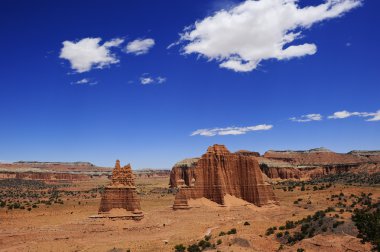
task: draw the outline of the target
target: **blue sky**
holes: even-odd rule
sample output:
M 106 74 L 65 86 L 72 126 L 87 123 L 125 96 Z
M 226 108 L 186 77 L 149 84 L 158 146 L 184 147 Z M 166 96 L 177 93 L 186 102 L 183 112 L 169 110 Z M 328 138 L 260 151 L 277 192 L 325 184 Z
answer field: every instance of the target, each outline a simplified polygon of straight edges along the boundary
M 200 156 L 213 143 L 225 144 L 231 151 L 245 149 L 263 152 L 269 149 L 305 149 L 323 146 L 338 152 L 346 152 L 353 149 L 380 149 L 380 105 L 379 64 L 380 18 L 377 12 L 380 6 L 378 1 L 341 0 L 340 2 L 310 1 L 301 0 L 286 7 L 283 0 L 266 0 L 270 8 L 256 8 L 258 2 L 230 1 L 84 1 L 26 1 L 8 0 L 0 2 L 0 24 L 2 35 L 0 42 L 0 161 L 30 160 L 49 161 L 90 161 L 98 165 L 112 165 L 116 159 L 131 163 L 133 168 L 169 168 L 177 161 L 187 157 Z M 85 38 L 94 44 L 93 51 L 79 45 Z M 307 6 L 327 7 L 304 15 Z M 284 44 L 284 34 L 292 35 L 294 39 Z M 65 47 L 64 41 L 70 42 L 73 47 Z M 283 13 L 279 15 L 273 11 L 275 7 Z M 108 40 L 113 46 L 103 47 Z

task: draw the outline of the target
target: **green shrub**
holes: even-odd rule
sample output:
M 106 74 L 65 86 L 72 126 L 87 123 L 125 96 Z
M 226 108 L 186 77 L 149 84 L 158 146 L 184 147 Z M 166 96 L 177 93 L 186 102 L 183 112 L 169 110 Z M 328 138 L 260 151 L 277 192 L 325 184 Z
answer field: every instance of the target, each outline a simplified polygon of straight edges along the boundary
M 186 247 L 182 244 L 178 244 L 180 245 L 176 245 L 175 248 L 174 246 L 175 252 L 185 252 L 186 251 Z
M 197 244 L 192 244 L 194 245 L 190 245 L 187 249 L 188 252 L 201 252 L 201 250 Z
M 295 227 L 295 225 L 293 221 L 286 221 L 285 228 L 287 229 L 291 229 Z
M 228 234 L 230 235 L 231 234 L 236 234 L 237 232 L 236 228 L 233 228 L 226 233 Z

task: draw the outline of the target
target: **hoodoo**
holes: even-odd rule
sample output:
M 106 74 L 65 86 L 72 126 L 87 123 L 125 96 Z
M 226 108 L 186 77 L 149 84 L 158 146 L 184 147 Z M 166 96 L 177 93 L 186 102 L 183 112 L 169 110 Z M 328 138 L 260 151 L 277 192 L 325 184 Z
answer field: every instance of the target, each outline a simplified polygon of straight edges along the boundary
M 105 215 L 111 218 L 116 218 L 133 219 L 138 220 L 143 218 L 143 214 L 140 205 L 140 201 L 137 195 L 136 190 L 133 173 L 130 164 L 123 167 L 120 166 L 120 162 L 121 161 L 117 160 L 114 169 L 112 173 L 112 181 L 110 185 L 106 187 L 101 199 L 99 210 L 99 214 Z
M 177 194 L 174 202 L 173 209 L 182 209 L 186 208 L 187 200 L 200 198 L 204 197 L 221 205 L 224 205 L 224 197 L 228 194 L 242 199 L 255 205 L 260 206 L 267 204 L 272 201 L 276 200 L 272 189 L 270 185 L 264 182 L 263 175 L 260 169 L 257 159 L 253 156 L 245 155 L 238 153 L 230 153 L 224 145 L 212 145 L 207 151 L 198 161 L 194 170 L 194 177 L 196 178 L 194 184 L 187 187 L 182 187 Z

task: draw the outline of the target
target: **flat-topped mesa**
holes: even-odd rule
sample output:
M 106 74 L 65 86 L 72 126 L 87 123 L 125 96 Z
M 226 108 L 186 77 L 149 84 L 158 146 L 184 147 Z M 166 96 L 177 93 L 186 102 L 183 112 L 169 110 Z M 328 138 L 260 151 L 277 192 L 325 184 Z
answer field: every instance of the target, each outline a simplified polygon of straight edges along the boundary
M 318 149 L 313 149 L 305 151 L 275 151 L 271 150 L 266 152 L 263 157 L 274 160 L 279 160 L 291 163 L 293 165 L 299 165 L 297 166 L 304 165 L 304 166 L 311 165 L 320 165 L 343 164 L 349 164 L 362 163 L 368 161 L 365 157 L 357 155 L 345 154 L 333 152 L 323 148 L 316 148 Z
M 234 153 L 246 156 L 260 157 L 260 153 L 259 152 L 244 150 L 241 150 L 237 151 Z
M 287 150 L 283 151 L 267 151 L 264 156 L 259 158 L 261 167 L 263 171 L 268 177 L 273 178 L 289 179 L 290 178 L 300 178 L 307 179 L 329 175 L 344 173 L 363 173 L 361 172 L 372 174 L 380 171 L 380 151 L 353 151 L 346 153 L 337 153 L 324 148 L 318 148 L 304 151 L 291 151 Z
M 204 197 L 219 204 L 224 205 L 224 197 L 228 194 L 242 199 L 250 203 L 260 206 L 267 204 L 276 199 L 270 185 L 264 182 L 263 175 L 259 167 L 258 161 L 253 157 L 229 152 L 224 145 L 212 145 L 207 151 L 198 161 L 194 170 L 196 179 L 193 186 L 180 189 L 176 196 L 173 209 L 184 209 L 187 200 L 200 198 Z
M 112 173 L 112 181 L 110 185 L 106 187 L 101 199 L 99 210 L 99 214 L 108 214 L 110 218 L 115 218 L 132 219 L 139 220 L 143 218 L 140 205 L 140 201 L 137 195 L 134 178 L 130 164 L 123 167 L 120 166 L 120 162 L 121 161 L 117 160 L 114 169 Z M 114 211 L 117 214 L 113 214 Z

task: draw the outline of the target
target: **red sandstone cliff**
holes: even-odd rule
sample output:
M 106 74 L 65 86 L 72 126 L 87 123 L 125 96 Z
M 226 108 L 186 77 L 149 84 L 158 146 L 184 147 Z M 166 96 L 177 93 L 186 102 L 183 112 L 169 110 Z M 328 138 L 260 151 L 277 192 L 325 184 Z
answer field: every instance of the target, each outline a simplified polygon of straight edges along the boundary
M 195 177 L 195 169 L 196 165 L 199 160 L 199 158 L 188 158 L 190 159 L 185 159 L 175 164 L 172 169 L 170 173 L 170 183 L 169 181 L 170 188 L 172 188 L 184 186 L 190 186 L 196 178 Z
M 212 145 L 207 151 L 198 161 L 194 170 L 196 179 L 194 185 L 186 188 L 181 188 L 177 194 L 173 208 L 176 209 L 181 208 L 186 205 L 186 201 L 191 198 L 198 198 L 205 197 L 219 204 L 224 204 L 224 197 L 227 193 L 259 206 L 267 204 L 275 199 L 273 191 L 270 185 L 264 182 L 263 176 L 257 160 L 253 157 L 229 152 L 224 145 Z
M 380 151 L 353 151 L 346 153 L 336 153 L 323 148 L 318 148 L 305 151 L 267 151 L 262 157 L 258 152 L 244 151 L 238 151 L 234 154 L 257 158 L 260 168 L 265 175 L 271 179 L 307 179 L 329 175 L 349 172 L 354 173 L 364 172 L 365 173 L 373 173 L 380 172 Z M 173 187 L 190 186 L 192 178 L 196 177 L 195 169 L 196 165 L 196 159 L 188 159 L 175 165 L 171 171 L 170 186 Z M 185 163 L 190 160 L 195 160 L 191 165 Z
M 369 173 L 380 172 L 380 151 L 353 151 L 344 154 L 340 153 L 336 153 L 323 148 L 318 148 L 305 151 L 269 151 L 265 153 L 260 162 L 261 168 L 266 175 L 271 178 L 279 178 L 283 179 L 294 178 L 302 178 L 306 179 L 324 176 L 325 175 L 336 174 L 350 172 L 354 173 L 359 172 L 364 172 Z

